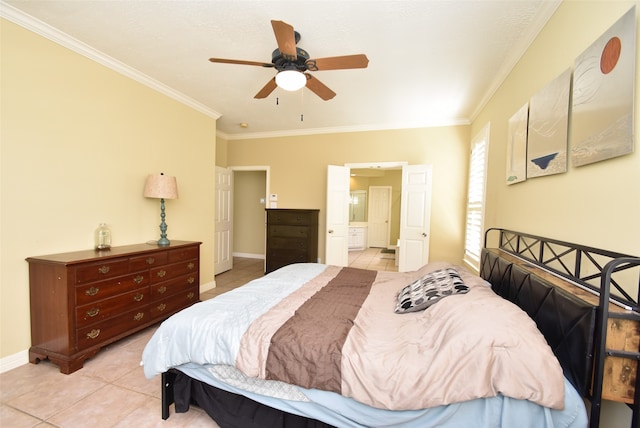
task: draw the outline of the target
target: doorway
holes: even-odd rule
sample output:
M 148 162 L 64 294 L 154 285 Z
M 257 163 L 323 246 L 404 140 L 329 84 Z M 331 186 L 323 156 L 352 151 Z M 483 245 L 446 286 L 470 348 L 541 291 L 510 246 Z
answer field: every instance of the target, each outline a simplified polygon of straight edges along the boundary
M 265 211 L 268 201 L 270 173 L 268 166 L 242 166 L 228 168 L 232 176 L 231 200 L 232 212 L 228 235 L 230 236 L 228 246 L 231 260 L 235 257 L 265 259 Z M 216 263 L 215 270 L 216 274 L 232 268 L 232 262 L 226 265 L 224 270 L 218 267 L 217 262 L 221 258 L 216 254 Z
M 350 178 L 351 168 L 363 168 L 368 165 L 372 169 L 388 168 L 401 168 L 401 195 L 400 199 L 398 251 L 399 271 L 403 272 L 417 269 L 428 262 L 430 233 L 431 181 L 432 174 L 430 165 L 409 165 L 405 162 L 381 164 L 347 164 L 343 167 L 332 165 L 328 165 L 327 176 L 327 215 L 326 230 L 325 263 L 346 266 L 348 257 L 348 243 L 346 230 L 349 223 Z

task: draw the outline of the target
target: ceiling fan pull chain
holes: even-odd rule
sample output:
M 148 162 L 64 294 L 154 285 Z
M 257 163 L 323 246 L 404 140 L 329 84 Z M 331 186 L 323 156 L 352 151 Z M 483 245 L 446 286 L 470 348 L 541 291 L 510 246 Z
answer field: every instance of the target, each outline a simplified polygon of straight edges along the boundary
M 276 105 L 279 105 L 279 99 L 277 96 L 276 101 Z

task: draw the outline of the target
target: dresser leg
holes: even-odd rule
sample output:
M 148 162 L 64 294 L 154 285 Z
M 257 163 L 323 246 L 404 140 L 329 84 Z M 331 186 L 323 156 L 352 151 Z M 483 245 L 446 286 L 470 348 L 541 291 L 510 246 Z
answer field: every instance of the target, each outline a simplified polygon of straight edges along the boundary
M 85 360 L 92 357 L 97 353 L 99 349 L 83 354 L 75 358 L 71 358 L 63 355 L 40 351 L 36 349 L 29 349 L 29 363 L 37 364 L 41 361 L 48 360 L 59 367 L 61 373 L 66 374 L 70 374 L 82 368 Z

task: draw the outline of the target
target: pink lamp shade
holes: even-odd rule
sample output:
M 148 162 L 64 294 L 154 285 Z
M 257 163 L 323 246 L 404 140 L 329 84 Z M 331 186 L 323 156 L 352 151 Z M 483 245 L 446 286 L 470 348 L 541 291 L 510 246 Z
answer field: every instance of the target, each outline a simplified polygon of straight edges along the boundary
M 144 197 L 150 198 L 173 199 L 178 199 L 178 194 L 177 181 L 175 177 L 165 175 L 162 173 L 158 174 L 151 174 L 147 177 L 143 193 Z

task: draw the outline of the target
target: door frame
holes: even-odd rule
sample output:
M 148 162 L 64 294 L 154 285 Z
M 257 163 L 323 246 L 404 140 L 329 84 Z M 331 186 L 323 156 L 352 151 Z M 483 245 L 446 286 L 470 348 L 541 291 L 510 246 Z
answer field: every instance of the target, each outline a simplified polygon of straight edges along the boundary
M 265 207 L 268 208 L 269 201 L 270 187 L 270 166 L 263 166 L 260 165 L 256 166 L 230 166 L 226 167 L 233 172 L 237 171 L 248 172 L 254 172 L 265 171 L 265 191 L 264 195 L 265 201 Z M 266 248 L 266 219 L 265 221 L 265 232 L 263 236 Z M 242 226 L 237 224 L 234 220 L 232 228 L 240 227 Z M 266 254 L 264 258 L 265 270 L 266 268 Z M 234 186 L 233 192 L 235 192 L 235 188 Z M 266 212 L 265 214 L 265 220 L 266 218 Z

